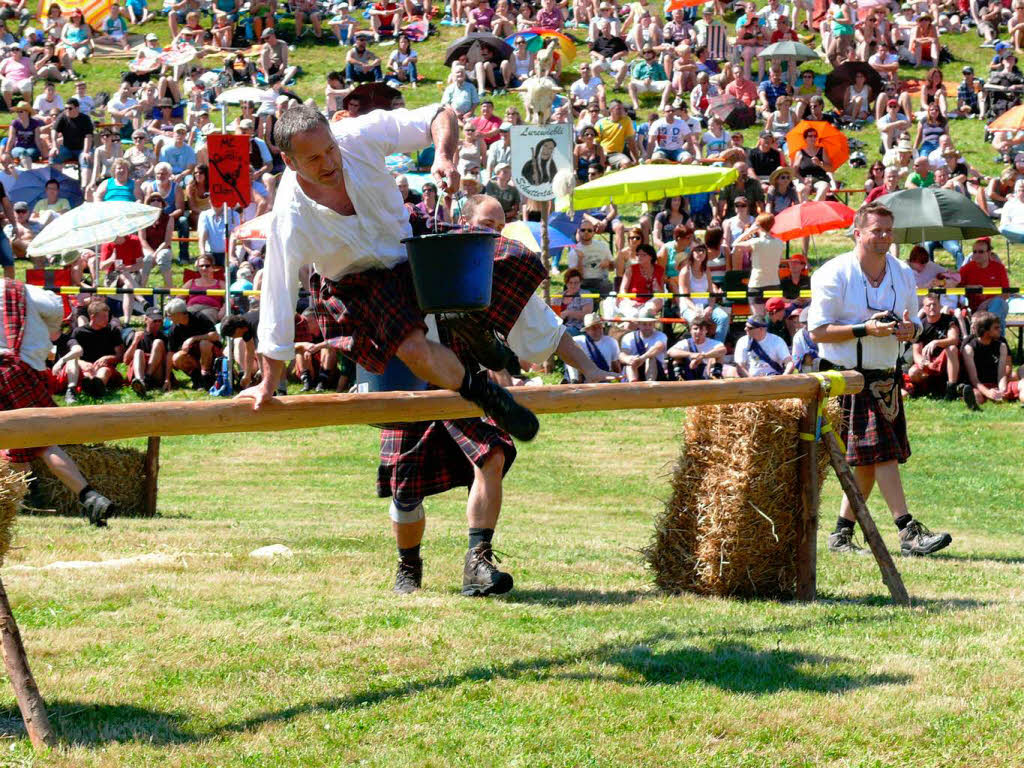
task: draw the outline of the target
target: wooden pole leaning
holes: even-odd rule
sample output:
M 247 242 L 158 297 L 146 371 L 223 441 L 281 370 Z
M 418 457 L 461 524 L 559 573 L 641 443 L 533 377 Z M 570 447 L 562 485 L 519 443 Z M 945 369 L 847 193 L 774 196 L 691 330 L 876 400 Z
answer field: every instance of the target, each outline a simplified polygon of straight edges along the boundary
M 797 439 L 798 461 L 798 476 L 802 487 L 800 531 L 796 556 L 797 578 L 796 599 L 800 601 L 813 601 L 816 597 L 816 561 L 819 508 L 819 498 L 817 456 L 817 440 L 807 439 L 801 436 Z M 819 391 L 818 396 L 805 402 L 799 429 L 800 434 L 815 436 L 818 408 L 824 395 Z
M 441 390 L 424 392 L 387 392 L 363 394 L 303 395 L 281 397 L 255 412 L 251 400 L 174 401 L 58 408 L 30 408 L 0 413 L 0 448 L 17 448 L 155 436 L 274 431 L 344 425 L 426 421 L 481 416 L 481 410 L 452 391 Z M 795 398 L 809 400 L 818 396 L 819 380 L 811 376 L 800 374 L 742 379 L 686 382 L 646 382 L 521 388 L 513 392 L 517 401 L 539 414 L 699 406 Z M 848 394 L 862 390 L 864 380 L 857 372 L 842 372 Z
M 11 682 L 24 723 L 31 742 L 35 749 L 42 750 L 56 745 L 57 739 L 49 719 L 43 699 L 30 669 L 24 646 L 3 585 L 0 581 L 0 645 L 6 670 Z

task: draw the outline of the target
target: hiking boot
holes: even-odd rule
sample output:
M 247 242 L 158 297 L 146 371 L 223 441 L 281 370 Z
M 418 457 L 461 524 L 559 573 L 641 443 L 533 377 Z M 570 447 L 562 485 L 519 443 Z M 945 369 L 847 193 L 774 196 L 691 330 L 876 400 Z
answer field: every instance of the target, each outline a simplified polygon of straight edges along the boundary
M 460 395 L 479 406 L 487 416 L 491 417 L 497 425 L 515 438 L 524 441 L 530 441 L 535 437 L 539 429 L 539 423 L 532 411 L 517 403 L 506 389 L 498 385 L 482 374 L 472 376 L 472 390 L 466 393 L 460 388 Z
M 402 594 L 410 594 L 420 589 L 422 584 L 422 575 L 423 567 L 422 560 L 418 560 L 410 562 L 399 559 L 395 582 L 393 589 L 395 593 Z
M 922 556 L 934 553 L 948 546 L 952 540 L 950 533 L 933 533 L 916 519 L 910 522 L 899 534 L 901 545 L 901 556 Z
M 145 384 L 140 378 L 133 378 L 130 386 L 134 393 L 140 398 L 145 399 L 147 396 L 147 389 Z
M 977 401 L 976 395 L 972 386 L 968 384 L 960 384 L 960 396 L 968 409 L 974 411 L 980 411 L 981 409 Z
M 115 504 L 111 500 L 94 490 L 90 489 L 85 498 L 81 503 L 84 509 L 90 523 L 97 527 L 106 527 L 108 517 L 118 514 L 118 510 Z
M 301 392 L 307 393 L 313 390 L 313 385 L 312 380 L 308 377 L 301 379 Z
M 474 317 L 467 313 L 442 314 L 441 319 L 450 332 L 467 345 L 475 359 L 484 367 L 496 371 L 506 370 L 512 375 L 518 375 L 521 371 L 518 358 L 512 350 L 498 339 L 492 330 L 484 326 Z
M 513 579 L 511 574 L 499 570 L 496 565 L 497 559 L 492 550 L 490 542 L 481 542 L 466 553 L 464 566 L 462 594 L 466 596 L 482 596 L 502 594 L 509 592 L 513 586 Z
M 314 390 L 317 393 L 322 393 L 328 391 L 324 381 L 320 380 L 317 383 Z
M 866 554 L 867 550 L 857 544 L 854 540 L 854 534 L 853 529 L 845 528 L 831 533 L 828 538 L 828 551 L 835 553 L 861 555 Z
M 64 401 L 66 405 L 72 405 L 77 402 L 77 398 L 73 388 L 69 387 L 65 392 Z

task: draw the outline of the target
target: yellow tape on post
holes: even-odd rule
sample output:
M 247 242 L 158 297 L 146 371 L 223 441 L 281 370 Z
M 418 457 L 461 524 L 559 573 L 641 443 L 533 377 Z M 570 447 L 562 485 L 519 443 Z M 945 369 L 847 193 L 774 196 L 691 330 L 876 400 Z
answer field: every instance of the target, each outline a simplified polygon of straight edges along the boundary
M 839 396 L 845 394 L 845 380 L 839 371 L 830 370 L 823 372 L 815 372 L 810 374 L 819 381 L 821 393 L 818 404 L 815 433 L 799 433 L 800 439 L 808 441 L 820 441 L 822 434 L 834 432 L 832 425 L 828 422 L 825 412 L 827 401 L 830 396 Z M 845 452 L 846 448 L 844 443 L 837 433 L 837 439 Z

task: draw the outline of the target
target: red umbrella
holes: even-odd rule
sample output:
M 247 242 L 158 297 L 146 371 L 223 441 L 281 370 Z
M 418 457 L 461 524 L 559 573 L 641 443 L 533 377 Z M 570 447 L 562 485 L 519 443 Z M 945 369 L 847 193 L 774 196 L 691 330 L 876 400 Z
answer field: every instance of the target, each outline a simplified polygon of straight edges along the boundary
M 776 216 L 771 234 L 784 241 L 788 241 L 828 231 L 846 228 L 853 224 L 855 210 L 838 202 L 820 201 L 809 201 L 787 208 Z

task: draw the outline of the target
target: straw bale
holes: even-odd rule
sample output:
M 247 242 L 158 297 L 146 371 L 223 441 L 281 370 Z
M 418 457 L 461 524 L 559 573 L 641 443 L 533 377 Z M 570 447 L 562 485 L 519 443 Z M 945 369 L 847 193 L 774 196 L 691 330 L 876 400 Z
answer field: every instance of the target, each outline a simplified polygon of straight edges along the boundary
M 144 473 L 145 452 L 125 447 L 102 444 L 63 446 L 92 487 L 116 503 L 122 516 L 146 516 Z M 32 472 L 38 479 L 38 494 L 41 504 L 61 515 L 80 516 L 83 512 L 77 496 L 63 485 L 48 469 L 42 461 L 38 459 L 32 463 Z
M 14 520 L 19 510 L 22 501 L 27 491 L 27 477 L 25 473 L 15 471 L 6 461 L 0 460 L 0 565 L 2 565 L 5 557 L 10 548 L 13 535 Z
M 705 595 L 786 598 L 795 594 L 796 577 L 795 557 L 802 506 L 797 460 L 798 424 L 804 406 L 800 400 L 789 400 L 689 408 L 684 427 L 684 446 L 671 478 L 672 492 L 645 553 L 659 587 L 672 592 L 690 591 Z M 820 449 L 818 472 L 819 489 L 828 465 L 827 452 Z M 833 424 L 838 411 L 831 412 Z

